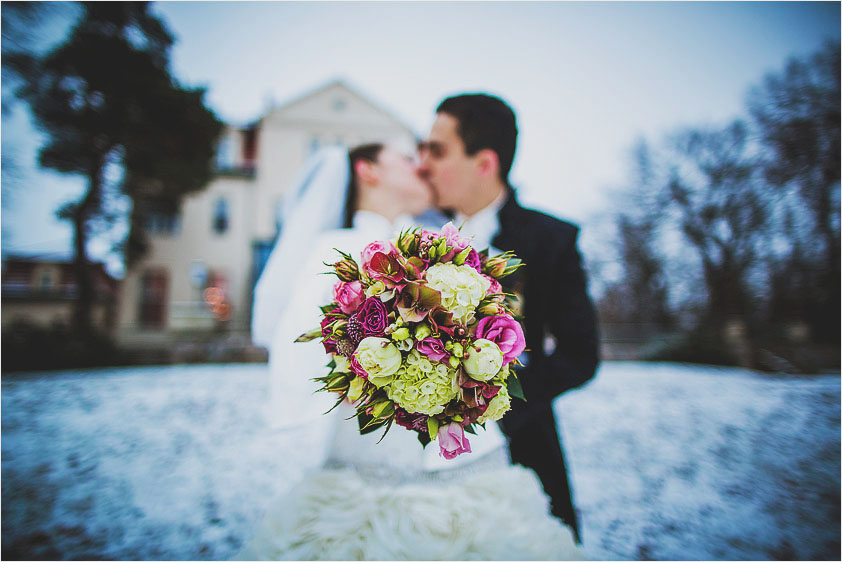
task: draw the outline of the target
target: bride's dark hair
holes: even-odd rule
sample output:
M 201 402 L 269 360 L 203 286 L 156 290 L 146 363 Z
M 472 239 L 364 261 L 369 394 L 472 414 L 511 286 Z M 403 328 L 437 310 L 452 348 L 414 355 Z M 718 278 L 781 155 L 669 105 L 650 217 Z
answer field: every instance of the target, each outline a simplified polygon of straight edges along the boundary
M 353 221 L 353 217 L 357 207 L 358 197 L 358 177 L 355 170 L 355 164 L 360 160 L 364 160 L 372 163 L 376 162 L 379 155 L 384 146 L 382 143 L 371 143 L 358 146 L 350 150 L 349 155 L 350 177 L 346 192 L 346 198 L 344 210 L 344 219 L 343 228 L 351 228 Z

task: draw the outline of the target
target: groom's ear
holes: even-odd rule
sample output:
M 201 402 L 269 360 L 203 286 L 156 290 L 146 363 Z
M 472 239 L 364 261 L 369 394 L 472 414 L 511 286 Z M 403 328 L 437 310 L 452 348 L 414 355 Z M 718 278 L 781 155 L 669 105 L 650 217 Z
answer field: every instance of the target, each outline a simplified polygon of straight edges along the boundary
M 499 168 L 499 160 L 497 154 L 491 149 L 482 149 L 476 153 L 475 158 L 480 176 L 485 177 L 497 175 Z
M 378 181 L 373 169 L 373 163 L 363 159 L 358 159 L 354 165 L 354 172 L 361 182 L 368 184 L 374 184 Z

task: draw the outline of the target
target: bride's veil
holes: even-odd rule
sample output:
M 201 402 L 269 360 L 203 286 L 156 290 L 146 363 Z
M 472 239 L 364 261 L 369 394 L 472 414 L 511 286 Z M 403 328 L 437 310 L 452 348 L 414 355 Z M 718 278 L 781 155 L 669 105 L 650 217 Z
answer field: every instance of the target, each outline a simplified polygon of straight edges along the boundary
M 255 286 L 251 327 L 253 343 L 267 347 L 271 346 L 278 323 L 293 296 L 295 290 L 297 266 L 305 262 L 309 254 L 308 241 L 314 240 L 321 232 L 342 227 L 346 192 L 350 174 L 347 149 L 337 146 L 322 147 L 310 157 L 292 185 L 283 207 L 281 222 L 281 233 Z

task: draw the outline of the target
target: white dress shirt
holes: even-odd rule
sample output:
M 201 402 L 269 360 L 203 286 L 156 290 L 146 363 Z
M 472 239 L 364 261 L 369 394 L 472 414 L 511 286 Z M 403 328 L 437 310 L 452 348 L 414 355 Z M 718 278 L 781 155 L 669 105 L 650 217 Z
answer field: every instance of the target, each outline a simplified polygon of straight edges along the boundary
M 461 234 L 472 238 L 471 246 L 478 251 L 489 248 L 489 255 L 500 254 L 501 250 L 491 247 L 491 241 L 499 231 L 500 227 L 498 213 L 505 203 L 507 194 L 503 192 L 487 206 L 470 217 L 458 212 L 454 220 L 454 225 L 461 228 Z

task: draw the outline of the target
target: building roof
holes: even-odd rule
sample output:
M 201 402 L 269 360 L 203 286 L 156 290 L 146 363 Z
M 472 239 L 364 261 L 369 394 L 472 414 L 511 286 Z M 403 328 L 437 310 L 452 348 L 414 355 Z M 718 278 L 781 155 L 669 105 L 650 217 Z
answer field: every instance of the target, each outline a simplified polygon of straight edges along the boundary
M 334 79 L 320 86 L 305 92 L 282 104 L 271 108 L 264 115 L 261 121 L 271 117 L 276 118 L 294 115 L 297 110 L 314 99 L 331 93 L 340 91 L 365 107 L 377 113 L 387 120 L 389 125 L 396 126 L 405 130 L 413 136 L 417 136 L 415 132 L 403 119 L 398 117 L 382 103 L 373 101 L 369 95 L 362 92 L 360 88 L 349 85 L 344 79 Z

